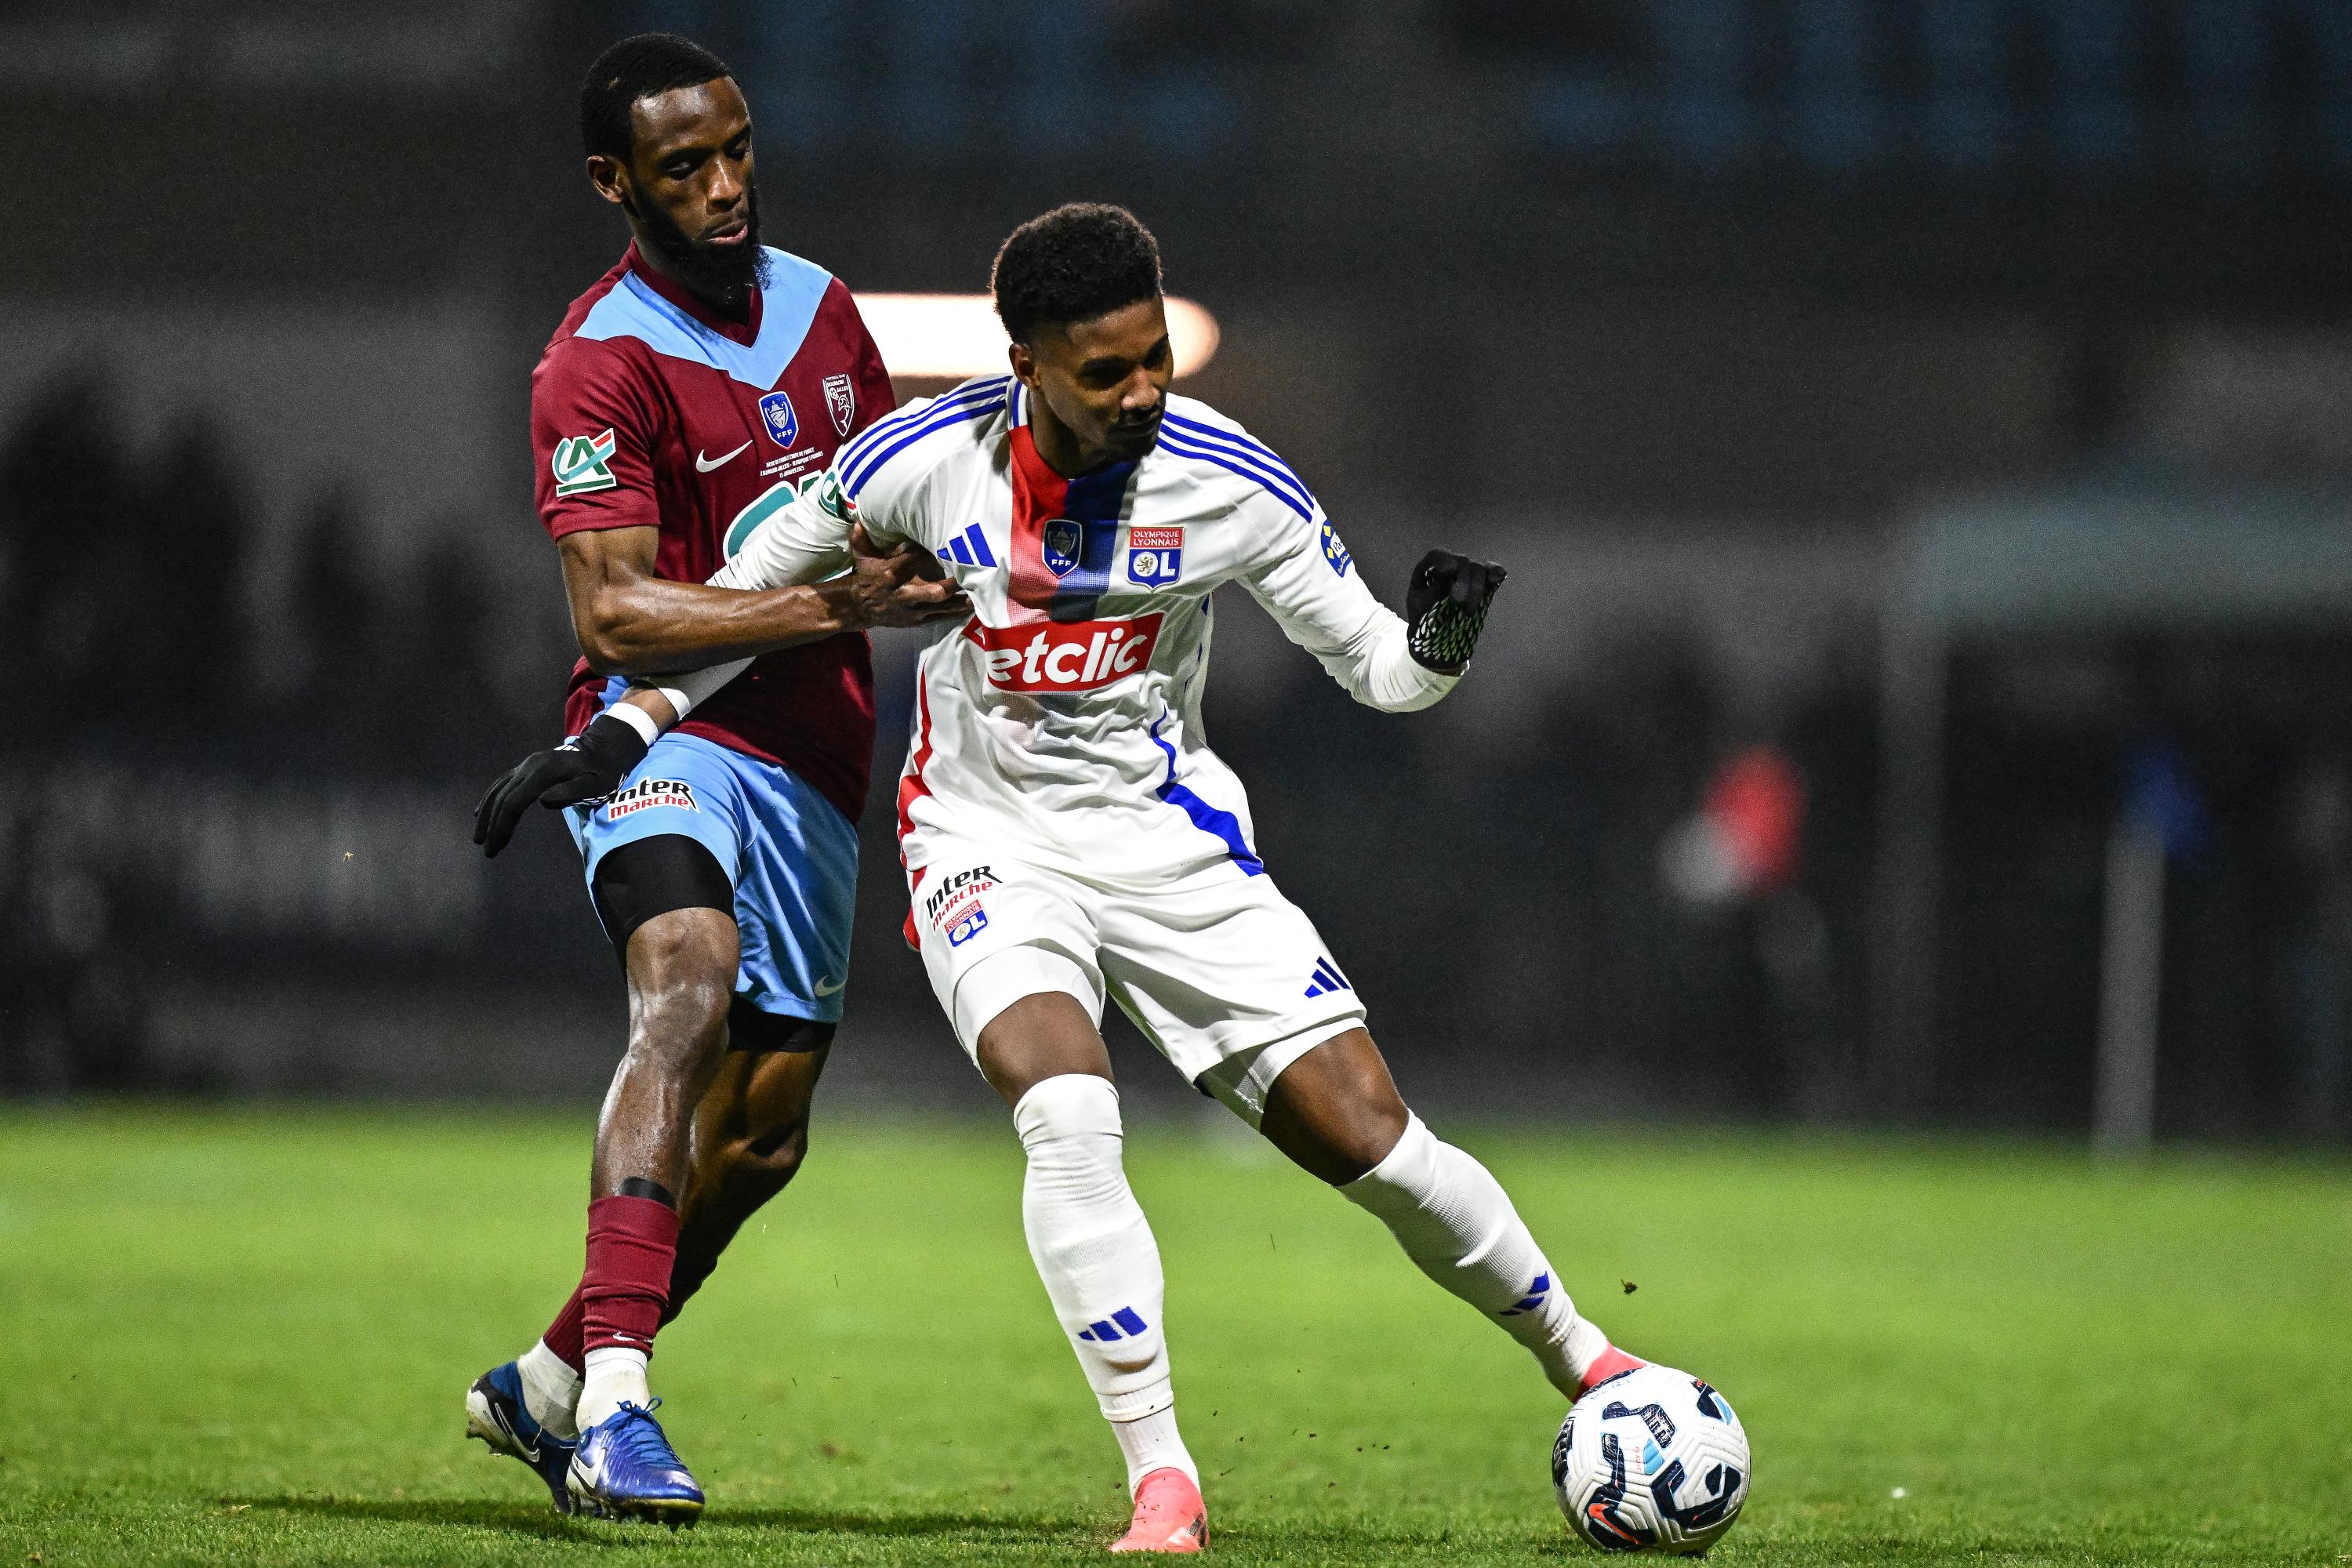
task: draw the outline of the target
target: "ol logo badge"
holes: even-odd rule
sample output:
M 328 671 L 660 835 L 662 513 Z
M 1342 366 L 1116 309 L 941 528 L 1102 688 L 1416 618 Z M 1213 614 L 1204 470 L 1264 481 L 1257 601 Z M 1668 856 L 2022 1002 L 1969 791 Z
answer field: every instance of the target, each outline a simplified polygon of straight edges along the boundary
M 1159 587 L 1176 581 L 1181 576 L 1183 531 L 1181 526 L 1171 527 L 1130 527 L 1128 541 L 1128 575 L 1134 584 L 1148 587 Z

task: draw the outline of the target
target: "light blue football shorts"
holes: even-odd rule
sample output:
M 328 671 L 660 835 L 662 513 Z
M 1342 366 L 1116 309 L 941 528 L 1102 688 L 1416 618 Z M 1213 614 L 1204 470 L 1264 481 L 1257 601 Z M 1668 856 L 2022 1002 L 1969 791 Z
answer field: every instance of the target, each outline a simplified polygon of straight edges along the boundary
M 612 798 L 591 806 L 572 806 L 564 814 L 581 854 L 592 896 L 599 863 L 616 847 L 661 834 L 684 834 L 708 847 L 730 879 L 740 939 L 736 998 L 761 1012 L 835 1024 L 841 1018 L 854 912 L 858 852 L 856 828 L 835 805 L 791 769 L 747 756 L 699 737 L 673 733 L 661 736 Z

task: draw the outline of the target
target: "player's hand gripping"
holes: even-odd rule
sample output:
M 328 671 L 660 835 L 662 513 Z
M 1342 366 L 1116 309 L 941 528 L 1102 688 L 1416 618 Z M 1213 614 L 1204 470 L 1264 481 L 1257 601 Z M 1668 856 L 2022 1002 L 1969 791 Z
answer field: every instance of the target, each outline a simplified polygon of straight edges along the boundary
M 534 802 L 551 809 L 610 796 L 650 749 L 634 727 L 609 714 L 599 714 L 574 741 L 530 755 L 496 781 L 478 804 L 472 840 L 492 858 L 508 844 L 524 811 Z
M 1475 560 L 1441 549 L 1433 549 L 1417 564 L 1409 582 L 1406 605 L 1410 652 L 1416 661 L 1433 669 L 1453 674 L 1467 665 L 1482 631 L 1490 603 L 1507 574 L 1500 564 Z
M 906 542 L 886 551 L 867 535 L 862 524 L 853 524 L 850 534 L 852 574 L 843 581 L 850 596 L 849 616 L 856 626 L 908 628 L 941 619 L 967 616 L 971 608 L 969 599 L 929 552 Z

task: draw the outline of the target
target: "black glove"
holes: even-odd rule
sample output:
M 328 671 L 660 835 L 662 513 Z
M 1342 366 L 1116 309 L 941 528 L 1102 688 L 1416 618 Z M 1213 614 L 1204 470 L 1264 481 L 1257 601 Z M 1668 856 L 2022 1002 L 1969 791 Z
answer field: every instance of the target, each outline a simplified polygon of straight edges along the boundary
M 614 793 L 650 749 L 634 726 L 604 713 L 596 717 L 575 741 L 529 756 L 493 784 L 478 805 L 472 840 L 493 858 L 508 844 L 526 808 L 535 802 L 551 809 L 601 799 Z
M 1490 601 L 1507 576 L 1504 567 L 1436 548 L 1424 556 L 1412 574 L 1406 598 L 1409 649 L 1415 661 L 1433 669 L 1467 664 L 1482 631 Z

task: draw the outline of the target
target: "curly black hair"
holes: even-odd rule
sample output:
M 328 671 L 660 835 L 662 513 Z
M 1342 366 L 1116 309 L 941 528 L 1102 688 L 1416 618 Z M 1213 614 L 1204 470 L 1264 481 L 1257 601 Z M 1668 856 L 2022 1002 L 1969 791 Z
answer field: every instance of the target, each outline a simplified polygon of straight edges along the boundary
M 1020 225 L 1003 244 L 993 264 L 992 285 L 996 310 L 1010 339 L 1032 345 L 1039 330 L 1087 321 L 1160 294 L 1162 275 L 1158 245 L 1149 230 L 1126 208 L 1108 204 L 1071 202 Z
M 672 34 L 646 33 L 622 38 L 604 51 L 591 67 L 580 92 L 580 124 L 585 153 L 629 163 L 634 150 L 633 105 L 641 99 L 733 76 L 718 56 L 685 38 Z

